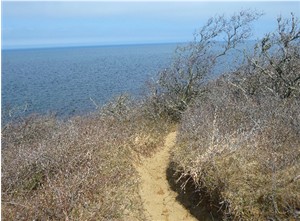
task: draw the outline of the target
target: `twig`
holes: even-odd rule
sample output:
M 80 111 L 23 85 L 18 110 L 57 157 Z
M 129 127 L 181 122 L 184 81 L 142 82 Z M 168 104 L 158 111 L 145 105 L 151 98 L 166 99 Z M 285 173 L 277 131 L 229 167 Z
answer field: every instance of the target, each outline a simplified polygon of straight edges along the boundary
M 99 108 L 99 104 L 98 106 L 97 104 L 90 96 L 90 99 L 95 106 L 97 110 Z
M 26 206 L 19 203 L 13 202 L 12 201 L 8 202 L 2 201 L 2 203 L 4 203 L 14 205 L 23 207 L 28 209 L 29 207 Z

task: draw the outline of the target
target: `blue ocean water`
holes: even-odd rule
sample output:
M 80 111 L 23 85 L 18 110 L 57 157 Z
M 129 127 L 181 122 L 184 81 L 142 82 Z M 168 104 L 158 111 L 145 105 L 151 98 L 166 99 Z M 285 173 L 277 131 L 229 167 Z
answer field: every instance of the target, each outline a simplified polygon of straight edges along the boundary
M 175 44 L 154 44 L 150 45 L 135 45 L 91 47 L 63 48 L 41 49 L 11 50 L 6 50 L 2 51 L 2 120 L 7 118 L 9 113 L 13 117 L 24 116 L 34 113 L 45 114 L 51 112 L 56 114 L 62 117 L 86 113 L 95 110 L 95 106 L 90 98 L 99 104 L 103 104 L 113 97 L 125 92 L 129 92 L 135 96 L 139 96 L 143 92 L 144 82 L 149 79 L 155 76 L 159 70 L 167 67 L 170 63 L 177 45 Z

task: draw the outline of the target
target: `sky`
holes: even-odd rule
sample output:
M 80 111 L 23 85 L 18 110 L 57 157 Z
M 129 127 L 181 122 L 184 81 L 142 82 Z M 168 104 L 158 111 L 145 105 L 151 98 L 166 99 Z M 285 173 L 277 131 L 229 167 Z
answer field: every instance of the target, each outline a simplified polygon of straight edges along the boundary
M 255 9 L 266 13 L 263 17 L 259 19 L 253 27 L 254 39 L 262 37 L 264 33 L 272 31 L 276 28 L 276 17 L 281 14 L 284 17 L 290 17 L 290 12 L 294 12 L 296 16 L 300 17 L 300 1 L 286 2 L 288 1 L 264 2 L 253 1 L 241 2 L 171 2 L 105 2 L 51 1 L 47 2 L 37 1 L 18 1 L 2 1 L 2 48 L 7 49 L 24 48 L 101 45 L 130 44 L 185 42 L 193 40 L 193 33 L 203 25 L 209 17 L 219 14 L 229 15 L 242 9 Z

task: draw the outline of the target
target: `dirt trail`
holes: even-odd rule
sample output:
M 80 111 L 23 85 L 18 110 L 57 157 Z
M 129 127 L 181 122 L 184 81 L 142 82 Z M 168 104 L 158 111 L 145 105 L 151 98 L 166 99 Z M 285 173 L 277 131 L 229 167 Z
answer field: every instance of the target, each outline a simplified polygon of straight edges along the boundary
M 142 164 L 137 169 L 141 178 L 142 184 L 141 182 L 140 192 L 147 218 L 152 221 L 192 221 L 197 220 L 184 208 L 176 199 L 177 193 L 170 189 L 168 181 L 167 182 L 166 172 L 169 161 L 170 149 L 174 146 L 176 137 L 176 132 L 172 132 L 166 137 L 164 147 L 152 157 L 144 159 Z

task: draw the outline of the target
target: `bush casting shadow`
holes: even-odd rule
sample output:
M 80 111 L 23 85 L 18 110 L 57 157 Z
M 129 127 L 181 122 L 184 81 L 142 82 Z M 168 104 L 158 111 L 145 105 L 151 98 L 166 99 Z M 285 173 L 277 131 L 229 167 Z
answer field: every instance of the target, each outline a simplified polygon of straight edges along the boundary
M 215 204 L 211 198 L 205 194 L 205 191 L 201 191 L 197 189 L 192 181 L 187 178 L 183 178 L 178 181 L 180 174 L 174 170 L 175 167 L 174 162 L 170 162 L 167 168 L 166 173 L 167 179 L 171 189 L 179 194 L 175 199 L 180 202 L 195 218 L 201 221 L 214 221 L 221 220 L 221 216 L 222 214 L 218 211 L 217 207 L 214 206 Z M 181 188 L 181 185 L 186 182 L 186 184 L 184 189 Z

